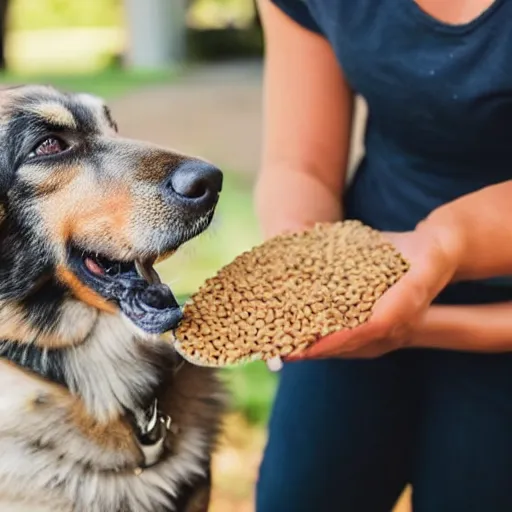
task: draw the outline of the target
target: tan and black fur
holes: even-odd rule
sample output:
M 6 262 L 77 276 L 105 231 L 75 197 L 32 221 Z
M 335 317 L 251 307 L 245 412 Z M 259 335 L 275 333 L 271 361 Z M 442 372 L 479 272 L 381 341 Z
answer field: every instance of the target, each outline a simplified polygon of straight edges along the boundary
M 154 262 L 164 258 L 208 226 L 216 204 L 216 188 L 208 200 L 196 200 L 204 191 L 177 198 L 168 181 L 174 174 L 204 163 L 180 154 L 120 137 L 107 107 L 96 96 L 64 94 L 50 87 L 27 86 L 0 90 L 0 511 L 7 512 L 202 512 L 207 510 L 210 460 L 223 408 L 223 394 L 214 372 L 183 362 L 160 333 L 175 327 L 173 296 L 165 285 L 143 282 L 131 267 L 134 260 Z M 156 397 L 161 411 L 173 421 L 164 439 L 164 450 L 156 462 L 146 466 L 133 418 L 144 413 Z M 100 265 L 99 275 L 87 271 Z

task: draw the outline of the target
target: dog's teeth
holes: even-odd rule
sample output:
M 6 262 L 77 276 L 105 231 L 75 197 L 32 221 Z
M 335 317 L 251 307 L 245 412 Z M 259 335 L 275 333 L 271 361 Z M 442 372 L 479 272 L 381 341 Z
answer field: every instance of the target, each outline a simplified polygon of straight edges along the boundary
M 160 284 L 161 282 L 160 277 L 154 269 L 150 264 L 145 265 L 139 260 L 135 260 L 135 267 L 139 276 L 146 280 L 150 284 Z
M 152 284 L 161 284 L 161 280 L 160 277 L 153 267 L 151 265 L 150 270 L 150 271 L 152 278 Z
M 144 266 L 139 260 L 135 260 L 134 264 L 137 272 L 141 278 L 145 279 L 146 281 L 150 282 L 150 277 L 146 271 L 145 267 Z

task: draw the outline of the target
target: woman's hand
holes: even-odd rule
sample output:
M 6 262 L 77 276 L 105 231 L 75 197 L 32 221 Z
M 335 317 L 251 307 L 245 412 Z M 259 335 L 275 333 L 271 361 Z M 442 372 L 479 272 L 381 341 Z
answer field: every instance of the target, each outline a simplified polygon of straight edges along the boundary
M 402 233 L 384 233 L 385 237 L 395 246 L 410 263 L 410 270 L 376 302 L 370 321 L 354 329 L 341 331 L 324 337 L 299 355 L 287 358 L 287 361 L 338 357 L 347 358 L 365 358 L 376 357 L 408 345 L 413 338 L 415 331 L 432 302 L 438 294 L 452 279 L 457 269 L 460 252 L 452 240 L 449 247 L 443 243 L 443 239 L 425 225 L 420 224 L 416 230 Z

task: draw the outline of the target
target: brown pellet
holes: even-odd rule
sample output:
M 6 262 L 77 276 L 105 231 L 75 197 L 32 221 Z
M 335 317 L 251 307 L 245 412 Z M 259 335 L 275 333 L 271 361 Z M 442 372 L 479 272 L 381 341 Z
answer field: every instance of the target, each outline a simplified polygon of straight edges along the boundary
M 328 224 L 318 224 L 314 228 L 298 233 L 278 236 L 239 256 L 206 282 L 184 307 L 184 319 L 174 334 L 179 351 L 194 363 L 215 366 L 238 363 L 259 358 L 264 360 L 277 356 L 284 356 L 304 350 L 321 337 L 339 330 L 354 328 L 368 321 L 376 301 L 407 272 L 409 265 L 399 252 L 376 231 L 358 221 L 351 220 Z

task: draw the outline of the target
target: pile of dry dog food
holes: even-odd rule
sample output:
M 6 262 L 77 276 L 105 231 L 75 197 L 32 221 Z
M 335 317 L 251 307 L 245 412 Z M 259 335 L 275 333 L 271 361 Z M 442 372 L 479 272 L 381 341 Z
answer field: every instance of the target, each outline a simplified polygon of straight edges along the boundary
M 177 348 L 189 361 L 205 366 L 223 366 L 258 359 L 268 360 L 301 351 L 323 336 L 339 330 L 353 328 L 367 321 L 377 299 L 407 271 L 408 263 L 392 245 L 384 239 L 380 233 L 355 220 L 328 224 L 319 224 L 312 229 L 300 233 L 278 236 L 249 251 L 242 254 L 206 282 L 184 307 L 184 319 L 174 334 Z

